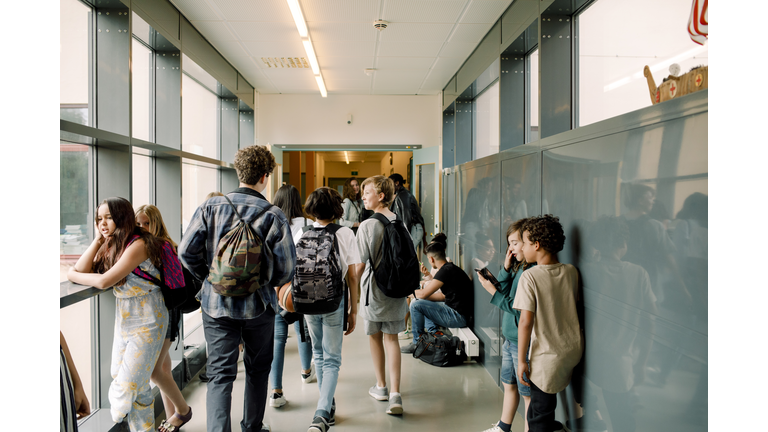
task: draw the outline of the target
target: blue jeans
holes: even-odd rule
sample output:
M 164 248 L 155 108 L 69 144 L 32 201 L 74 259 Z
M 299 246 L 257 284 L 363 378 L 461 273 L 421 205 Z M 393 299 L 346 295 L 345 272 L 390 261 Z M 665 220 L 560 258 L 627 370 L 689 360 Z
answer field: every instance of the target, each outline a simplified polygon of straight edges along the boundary
M 449 328 L 459 328 L 466 327 L 467 323 L 463 316 L 443 302 L 436 302 L 421 299 L 411 302 L 410 307 L 413 335 L 413 343 L 416 344 L 426 325 L 427 332 L 433 332 L 437 330 L 437 325 Z
M 523 396 L 530 397 L 531 393 L 530 387 L 522 384 L 518 384 L 518 346 L 506 339 L 502 347 L 501 380 L 505 384 L 517 386 L 519 395 Z M 526 377 L 526 382 L 530 383 L 530 381 Z
M 274 351 L 269 378 L 272 389 L 283 389 L 282 382 L 285 348 L 288 335 L 288 324 L 279 312 L 283 308 L 279 308 L 274 320 L 275 324 L 274 341 Z M 298 349 L 302 370 L 309 370 L 311 366 L 312 353 L 309 341 L 301 342 L 301 330 L 300 321 L 295 321 L 294 326 L 298 339 Z
M 341 362 L 345 302 L 343 300 L 337 310 L 328 314 L 312 315 L 305 315 L 306 322 L 310 333 L 314 358 L 316 367 L 320 395 L 315 416 L 321 416 L 329 420 Z
M 256 432 L 261 430 L 267 399 L 267 385 L 273 353 L 274 335 L 274 311 L 268 306 L 260 316 L 250 319 L 235 319 L 227 317 L 213 318 L 203 311 L 203 325 L 206 342 L 208 346 L 207 373 L 209 380 L 207 387 L 207 432 L 231 432 L 231 419 L 232 387 L 237 375 L 237 366 L 239 354 L 238 346 L 242 339 L 244 346 L 245 386 L 243 419 L 240 423 L 242 432 Z

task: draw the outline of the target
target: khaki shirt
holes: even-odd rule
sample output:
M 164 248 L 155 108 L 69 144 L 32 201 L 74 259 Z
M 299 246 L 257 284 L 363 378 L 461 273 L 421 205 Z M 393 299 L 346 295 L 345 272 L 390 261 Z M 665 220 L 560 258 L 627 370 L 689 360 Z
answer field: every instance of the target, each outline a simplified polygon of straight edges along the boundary
M 530 380 L 544 392 L 553 394 L 564 390 L 570 381 L 573 368 L 579 363 L 583 350 L 583 342 L 579 325 L 576 304 L 578 297 L 578 273 L 575 267 L 569 264 L 558 263 L 549 265 L 538 265 L 525 271 L 521 276 L 513 306 L 515 309 L 531 311 L 534 315 L 530 352 Z

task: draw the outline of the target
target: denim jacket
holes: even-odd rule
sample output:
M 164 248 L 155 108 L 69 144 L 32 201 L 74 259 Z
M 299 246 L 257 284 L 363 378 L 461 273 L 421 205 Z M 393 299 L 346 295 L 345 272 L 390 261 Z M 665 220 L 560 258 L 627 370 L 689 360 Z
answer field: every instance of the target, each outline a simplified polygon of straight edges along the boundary
M 214 318 L 227 317 L 235 319 L 249 319 L 258 317 L 265 311 L 268 305 L 277 313 L 277 297 L 273 288 L 291 281 L 294 275 L 296 255 L 289 222 L 282 211 L 277 207 L 273 206 L 254 221 L 254 217 L 270 204 L 261 194 L 250 188 L 240 187 L 227 195 L 235 206 L 243 219 L 250 224 L 256 234 L 263 240 L 262 249 L 261 287 L 257 292 L 245 297 L 226 297 L 218 295 L 207 280 L 210 266 L 219 241 L 238 221 L 237 215 L 224 197 L 214 197 L 207 200 L 197 208 L 178 248 L 180 260 L 195 276 L 204 281 L 200 292 L 197 296 L 205 313 Z

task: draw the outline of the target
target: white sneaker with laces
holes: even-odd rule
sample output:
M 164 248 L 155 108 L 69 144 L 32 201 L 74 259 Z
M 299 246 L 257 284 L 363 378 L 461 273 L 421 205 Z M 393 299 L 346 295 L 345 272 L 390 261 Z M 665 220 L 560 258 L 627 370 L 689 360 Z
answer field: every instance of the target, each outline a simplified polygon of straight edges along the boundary
M 494 424 L 493 427 L 490 428 L 483 431 L 484 432 L 503 432 L 503 430 L 498 426 L 498 422 L 497 424 Z
M 283 406 L 288 402 L 285 398 L 283 393 L 279 393 L 273 392 L 269 400 L 269 403 L 270 407 L 279 408 Z
M 304 383 L 310 383 L 316 381 L 316 371 L 314 362 L 311 363 L 310 372 L 307 374 L 301 373 L 302 381 Z

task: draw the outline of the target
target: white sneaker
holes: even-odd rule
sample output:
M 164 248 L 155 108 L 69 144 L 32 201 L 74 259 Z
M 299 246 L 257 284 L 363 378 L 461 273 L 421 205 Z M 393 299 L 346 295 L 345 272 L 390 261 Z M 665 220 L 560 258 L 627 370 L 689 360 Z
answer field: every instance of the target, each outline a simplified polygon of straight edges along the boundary
M 283 406 L 288 402 L 285 398 L 283 393 L 279 393 L 273 392 L 269 400 L 269 404 L 270 406 L 275 408 L 279 408 Z
M 304 383 L 308 383 L 315 382 L 316 380 L 316 370 L 314 362 L 311 365 L 309 374 L 301 373 L 302 381 Z
M 398 339 L 400 340 L 403 340 L 412 339 L 413 337 L 412 331 L 410 330 L 406 330 L 402 332 L 401 331 L 398 335 Z
M 482 432 L 503 432 L 503 430 L 498 426 L 498 422 L 497 424 L 494 424 L 493 427 L 485 430 Z
M 262 422 L 262 426 L 261 431 L 264 431 L 271 432 L 271 427 L 265 423 Z

